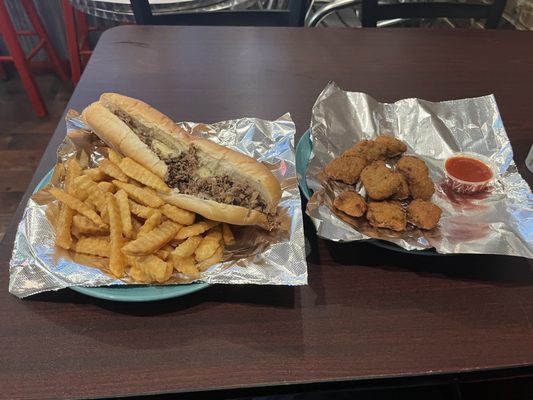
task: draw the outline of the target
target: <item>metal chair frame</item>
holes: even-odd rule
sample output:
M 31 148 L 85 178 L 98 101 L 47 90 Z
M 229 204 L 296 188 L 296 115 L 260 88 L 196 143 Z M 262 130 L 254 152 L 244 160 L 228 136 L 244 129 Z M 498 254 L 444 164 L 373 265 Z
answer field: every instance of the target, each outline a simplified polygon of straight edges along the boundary
M 363 27 L 382 27 L 396 24 L 410 19 L 419 18 L 474 18 L 487 20 L 484 26 L 487 30 L 497 28 L 507 0 L 496 0 L 491 4 L 469 4 L 454 2 L 439 3 L 435 2 L 405 2 L 390 4 L 378 4 L 378 0 L 337 0 L 323 6 L 316 12 L 312 15 L 307 17 L 307 26 L 313 27 L 317 26 L 329 15 L 340 10 L 351 7 L 361 7 L 361 21 Z
M 303 26 L 309 0 L 289 0 L 289 10 L 245 10 L 241 11 L 237 10 L 228 10 L 208 12 L 197 12 L 157 15 L 153 15 L 148 0 L 130 0 L 131 5 L 135 18 L 137 24 L 144 25 L 180 25 L 249 26 Z

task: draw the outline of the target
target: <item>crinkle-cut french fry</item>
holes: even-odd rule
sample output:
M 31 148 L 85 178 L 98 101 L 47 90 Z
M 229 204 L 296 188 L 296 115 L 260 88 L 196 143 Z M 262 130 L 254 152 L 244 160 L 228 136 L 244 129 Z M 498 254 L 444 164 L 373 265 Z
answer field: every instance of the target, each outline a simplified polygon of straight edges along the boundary
M 56 225 L 56 246 L 69 250 L 72 245 L 71 228 L 75 211 L 64 203 L 60 204 L 60 209 Z
M 193 255 L 195 250 L 202 241 L 203 238 L 198 235 L 189 237 L 183 242 L 176 247 L 172 253 L 174 257 L 182 258 L 187 257 Z
M 139 256 L 151 254 L 153 253 L 173 239 L 175 235 L 181 226 L 171 221 L 166 221 L 146 234 L 144 235 L 138 235 L 137 239 L 126 244 L 122 249 L 123 253 L 127 255 Z
M 192 225 L 186 226 L 179 230 L 175 238 L 176 239 L 185 239 L 191 236 L 201 235 L 203 233 L 207 231 L 215 226 L 219 224 L 219 222 L 208 220 L 204 221 L 201 221 Z
M 144 235 L 156 228 L 161 222 L 161 213 L 157 211 L 151 214 L 151 215 L 145 222 L 136 235 L 140 236 Z
M 194 256 L 187 256 L 185 257 L 173 257 L 172 260 L 173 267 L 176 271 L 196 278 L 200 274 L 196 266 L 196 262 Z
M 104 207 L 106 206 L 105 193 L 96 182 L 93 181 L 89 176 L 85 175 L 77 176 L 73 181 L 73 187 L 76 191 L 76 195 L 79 199 L 86 198 L 96 195 L 96 200 L 94 203 L 100 207 L 100 203 Z
M 127 182 L 128 181 L 128 177 L 124 174 L 120 168 L 109 160 L 107 159 L 102 159 L 99 163 L 99 169 L 107 175 L 113 178 L 123 182 Z
M 77 239 L 78 239 L 84 235 L 76 228 L 78 227 L 72 226 L 71 228 L 71 232 L 72 236 L 73 236 Z
M 171 251 L 166 248 L 162 248 L 160 249 L 154 253 L 155 255 L 163 260 L 167 261 L 171 253 Z
M 73 195 L 75 194 L 75 187 L 73 183 L 75 179 L 81 175 L 82 170 L 80 165 L 75 158 L 70 158 L 65 164 L 66 171 L 65 175 L 64 188 L 66 193 Z
M 195 255 L 195 259 L 200 262 L 212 256 L 220 245 L 222 237 L 221 232 L 213 231 L 204 236 L 202 240 L 196 249 L 194 253 Z
M 104 199 L 103 201 L 101 195 L 101 194 L 96 192 L 94 192 L 86 199 L 89 203 L 94 205 L 96 210 L 98 211 L 101 217 L 105 224 L 109 224 L 109 217 L 108 213 L 107 204 Z M 102 193 L 105 195 L 105 192 Z
M 106 198 L 106 194 L 89 176 L 83 175 L 74 179 L 73 186 L 76 191 L 77 196 L 81 199 L 86 198 L 90 204 L 94 204 L 96 209 L 97 209 L 105 223 L 108 223 L 108 216 Z
M 222 261 L 223 255 L 223 246 L 219 246 L 216 250 L 214 254 L 210 257 L 196 264 L 196 268 L 201 272 L 204 271 L 211 266 Z
M 89 176 L 94 182 L 98 182 L 101 181 L 105 178 L 105 175 L 100 169 L 96 168 L 90 168 L 82 171 L 82 174 L 85 175 Z
M 222 223 L 222 235 L 223 241 L 226 246 L 230 246 L 234 244 L 235 244 L 235 238 L 233 232 L 232 232 L 230 227 L 228 224 L 224 223 L 223 225 Z
M 123 232 L 126 238 L 133 238 L 133 231 L 131 215 L 129 203 L 127 195 L 124 190 L 121 189 L 115 193 L 115 198 L 116 198 L 119 209 Z
M 123 157 L 117 152 L 111 148 L 108 148 L 108 159 L 113 163 L 116 165 L 119 165 Z
M 94 255 L 90 255 L 82 253 L 73 252 L 72 257 L 73 261 L 81 265 L 84 265 L 99 269 L 109 274 L 109 258 L 105 257 L 102 257 Z
M 109 245 L 110 243 L 109 238 L 99 237 L 81 237 L 74 246 L 74 250 L 79 253 L 95 255 L 102 257 L 109 257 L 110 253 Z
M 159 283 L 163 283 L 170 279 L 173 269 L 172 264 L 168 263 L 153 255 L 146 255 L 148 256 L 136 257 L 133 258 L 133 266 L 141 270 L 148 276 L 149 276 L 151 281 L 155 281 Z
M 88 205 L 91 209 L 96 210 L 97 210 L 97 206 L 94 203 L 91 198 L 86 198 L 83 202 Z
M 132 218 L 132 239 L 136 239 L 138 237 L 138 233 L 139 231 L 142 226 L 141 222 L 139 222 L 136 218 Z
M 99 193 L 104 193 L 98 187 L 96 182 L 92 180 L 91 176 L 85 175 L 80 175 L 74 179 L 72 183 L 72 187 L 75 192 L 73 195 L 82 201 L 84 201 L 92 194 L 95 189 L 98 189 Z
M 97 183 L 98 187 L 104 192 L 115 193 L 116 189 L 116 188 L 111 182 L 107 182 L 103 181 Z
M 78 214 L 73 216 L 72 227 L 76 229 L 79 233 L 86 234 L 100 234 L 107 233 L 108 229 L 103 227 L 97 226 L 93 221 L 82 215 Z
M 120 162 L 119 166 L 123 173 L 129 177 L 147 186 L 160 191 L 165 192 L 170 192 L 170 188 L 166 184 L 161 178 L 140 164 L 128 157 L 124 157 Z
M 153 213 L 157 211 L 157 209 L 141 205 L 131 200 L 128 201 L 131 212 L 131 213 L 141 218 L 146 219 L 150 217 Z
M 117 277 L 123 277 L 125 266 L 125 258 L 121 251 L 123 244 L 122 224 L 121 222 L 120 213 L 116 199 L 112 194 L 108 193 L 106 197 L 108 209 L 110 230 L 110 259 L 109 266 L 111 273 Z
M 75 197 L 64 192 L 54 187 L 50 187 L 48 190 L 55 198 L 61 202 L 66 204 L 73 209 L 79 213 L 84 215 L 92 221 L 98 226 L 105 227 L 106 225 L 99 215 L 92 209 L 86 204 L 82 202 Z
M 160 198 L 147 188 L 142 188 L 132 184 L 128 183 L 121 182 L 117 180 L 113 180 L 113 184 L 119 188 L 125 190 L 130 198 L 137 202 L 150 207 L 158 208 L 164 204 L 163 200 Z
M 180 224 L 185 225 L 190 225 L 194 223 L 195 218 L 196 214 L 192 212 L 179 208 L 170 204 L 164 204 L 160 209 L 163 214 L 168 218 Z
M 141 283 L 151 283 L 152 281 L 151 277 L 137 264 L 133 261 L 131 263 L 132 265 L 128 273 L 131 278 L 136 282 Z

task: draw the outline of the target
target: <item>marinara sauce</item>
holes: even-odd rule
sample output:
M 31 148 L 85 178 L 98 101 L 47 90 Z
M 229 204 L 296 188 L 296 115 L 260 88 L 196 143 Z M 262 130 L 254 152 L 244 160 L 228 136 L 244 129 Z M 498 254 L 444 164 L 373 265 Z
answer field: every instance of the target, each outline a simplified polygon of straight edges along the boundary
M 449 175 L 466 182 L 485 182 L 491 179 L 493 175 L 491 168 L 481 161 L 473 158 L 462 156 L 455 157 L 452 157 L 447 160 L 445 164 L 445 168 Z

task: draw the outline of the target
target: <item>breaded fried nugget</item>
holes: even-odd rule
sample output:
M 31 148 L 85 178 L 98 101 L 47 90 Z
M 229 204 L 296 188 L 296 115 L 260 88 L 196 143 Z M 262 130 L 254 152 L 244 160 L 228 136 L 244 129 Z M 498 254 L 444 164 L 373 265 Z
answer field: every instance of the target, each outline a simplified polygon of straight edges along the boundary
M 406 176 L 411 196 L 416 199 L 430 200 L 435 190 L 434 184 L 429 175 L 429 171 L 424 161 L 414 156 L 402 156 L 396 165 L 397 170 Z
M 429 230 L 434 228 L 438 223 L 442 214 L 442 210 L 436 205 L 430 202 L 418 199 L 411 201 L 408 207 L 407 212 L 407 217 L 409 222 L 422 229 Z
M 406 144 L 390 135 L 379 135 L 374 142 L 383 144 L 386 148 L 386 157 L 394 157 L 399 155 L 405 152 L 407 148 Z
M 430 200 L 435 191 L 434 183 L 429 176 L 422 177 L 415 179 L 409 180 L 409 189 L 411 194 L 414 199 Z
M 324 171 L 328 177 L 334 180 L 341 181 L 347 184 L 355 184 L 359 179 L 362 169 L 366 166 L 366 161 L 360 157 L 352 156 L 346 156 L 342 156 L 334 159 L 326 166 Z
M 371 225 L 378 228 L 387 228 L 396 231 L 405 231 L 407 222 L 405 211 L 399 201 L 384 201 L 382 202 L 370 202 L 368 205 L 368 210 L 366 216 Z
M 414 156 L 405 155 L 401 157 L 396 165 L 397 170 L 405 174 L 408 178 L 412 175 L 426 175 L 430 173 L 424 161 L 419 158 Z
M 361 173 L 361 180 L 368 196 L 370 198 L 374 200 L 384 200 L 394 195 L 400 187 L 401 183 L 399 176 L 387 167 L 384 161 L 376 161 L 363 169 Z
M 402 174 L 398 172 L 394 173 L 397 174 L 400 181 L 400 185 L 398 189 L 394 195 L 393 194 L 393 199 L 400 200 L 404 200 L 408 198 L 410 194 L 409 189 L 407 178 Z
M 344 152 L 343 155 L 359 156 L 367 161 L 367 164 L 377 160 L 383 160 L 387 158 L 387 148 L 383 143 L 379 143 L 373 140 L 364 140 L 357 143 Z
M 360 217 L 364 215 L 367 209 L 366 203 L 362 196 L 358 193 L 352 190 L 346 190 L 336 197 L 333 202 L 333 206 L 337 209 L 351 216 L 356 217 Z

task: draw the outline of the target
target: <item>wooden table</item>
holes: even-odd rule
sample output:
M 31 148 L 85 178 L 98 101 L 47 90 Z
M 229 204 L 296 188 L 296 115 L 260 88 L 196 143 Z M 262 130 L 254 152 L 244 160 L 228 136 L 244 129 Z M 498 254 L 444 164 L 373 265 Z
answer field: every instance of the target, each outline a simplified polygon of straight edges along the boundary
M 157 303 L 125 304 L 97 300 L 66 290 L 19 300 L 7 292 L 8 270 L 15 225 L 8 232 L 0 248 L 0 278 L 5 285 L 0 294 L 0 397 L 43 398 L 104 397 L 177 392 L 215 391 L 230 396 L 234 388 L 252 388 L 256 394 L 313 387 L 334 388 L 360 384 L 423 383 L 431 380 L 474 379 L 532 373 L 533 361 L 533 279 L 529 260 L 497 256 L 420 257 L 386 250 L 364 243 L 340 245 L 317 240 L 309 223 L 305 229 L 314 249 L 309 259 L 309 287 L 215 286 L 187 297 Z M 105 91 L 115 91 L 143 99 L 175 119 L 209 122 L 246 116 L 274 119 L 289 110 L 301 135 L 308 126 L 313 102 L 329 80 L 335 80 L 342 88 L 367 92 L 383 102 L 413 96 L 435 101 L 494 93 L 515 151 L 515 160 L 523 176 L 532 184 L 532 175 L 523 167 L 533 133 L 531 98 L 533 91 L 533 36 L 532 32 L 390 29 L 284 29 L 126 26 L 104 33 L 68 106 L 79 110 Z M 28 192 L 54 163 L 54 151 L 66 132 L 62 122 L 57 128 Z M 20 219 L 20 207 L 13 221 Z

